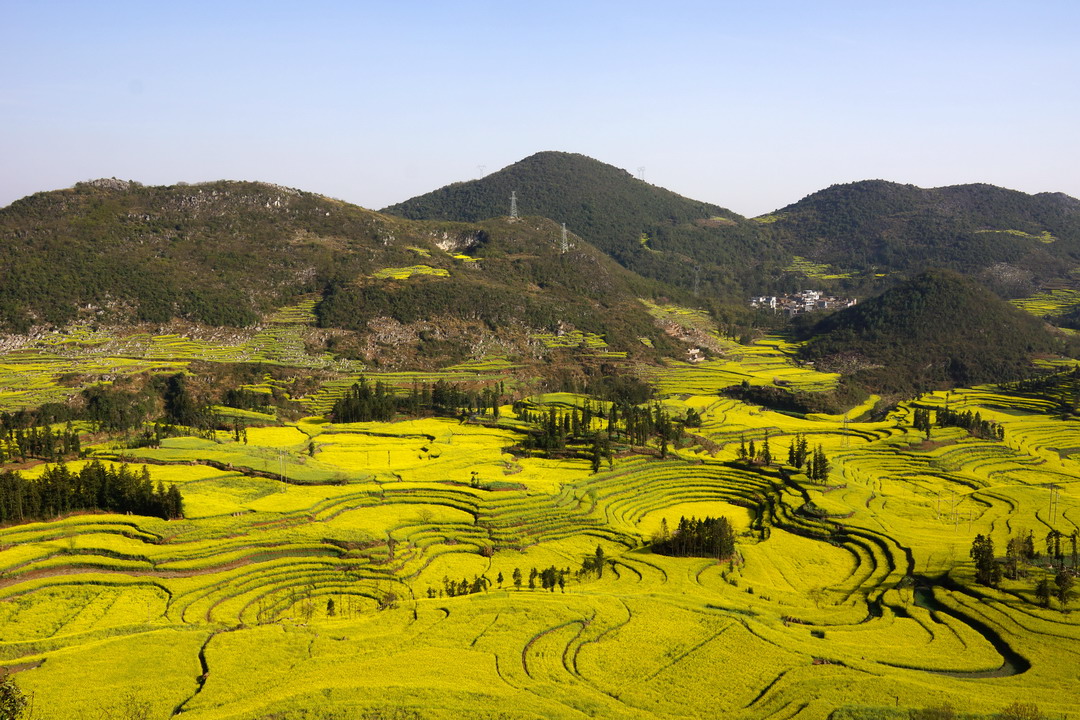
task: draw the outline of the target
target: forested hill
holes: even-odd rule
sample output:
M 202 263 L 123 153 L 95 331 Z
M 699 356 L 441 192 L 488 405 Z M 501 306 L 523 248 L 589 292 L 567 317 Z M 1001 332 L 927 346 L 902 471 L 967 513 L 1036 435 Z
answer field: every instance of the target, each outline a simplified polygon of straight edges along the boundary
M 637 273 L 712 295 L 758 291 L 786 260 L 763 244 L 759 225 L 721 207 L 690 199 L 637 179 L 625 171 L 582 155 L 562 152 L 540 152 L 479 180 L 453 184 L 389 207 L 382 211 L 407 218 L 470 221 L 509 215 L 511 192 L 515 192 L 520 213 L 544 216 L 561 223 Z
M 1002 295 L 1024 295 L 1049 280 L 1064 278 L 1080 261 L 1080 200 L 1058 193 L 1027 194 L 981 183 L 929 189 L 877 180 L 831 186 L 762 219 L 764 228 L 794 254 L 844 270 L 912 274 L 931 267 L 947 267 L 978 278 Z
M 1031 374 L 1033 354 L 1061 351 L 1064 343 L 1042 321 L 1015 308 L 974 281 L 945 269 L 923 273 L 855 306 L 827 316 L 807 330 L 811 338 L 802 351 L 804 358 L 816 361 L 820 368 L 852 373 L 855 379 L 880 392 L 903 392 L 1007 380 Z
M 369 321 L 379 317 L 401 323 L 400 338 L 384 350 L 401 358 L 415 352 L 431 360 L 461 353 L 461 346 L 495 334 L 507 342 L 521 341 L 528 330 L 551 332 L 568 328 L 605 335 L 614 349 L 644 352 L 639 336 L 654 334 L 655 326 L 638 297 L 669 294 L 669 290 L 633 274 L 572 233 L 563 249 L 560 225 L 544 218 L 526 217 L 515 223 L 497 219 L 478 224 L 409 220 L 387 216 L 323 196 L 263 183 L 229 182 L 153 187 L 106 179 L 30 196 L 0 210 L 0 331 L 22 332 L 34 325 L 62 325 L 78 319 L 109 323 L 166 322 L 174 317 L 210 325 L 248 326 L 302 294 L 323 293 L 315 312 L 323 326 L 370 333 Z
M 164 322 L 176 316 L 211 325 L 247 326 L 255 322 L 260 314 L 283 304 L 296 295 L 321 290 L 329 274 L 359 272 L 379 259 L 408 255 L 403 249 L 385 248 L 376 239 L 393 235 L 399 222 L 385 220 L 376 213 L 321 196 L 262 183 L 228 182 L 153 187 L 107 179 L 80 183 L 73 188 L 33 194 L 0 210 L 0 329 L 22 331 L 35 324 L 64 324 L 80 316 L 98 320 Z

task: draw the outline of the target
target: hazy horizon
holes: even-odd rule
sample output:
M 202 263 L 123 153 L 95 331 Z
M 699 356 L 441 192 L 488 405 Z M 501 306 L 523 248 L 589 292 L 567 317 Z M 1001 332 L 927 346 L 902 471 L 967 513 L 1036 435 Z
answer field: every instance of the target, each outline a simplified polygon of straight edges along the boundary
M 33 193 L 100 177 L 117 177 L 154 185 L 227 179 L 267 181 L 316 192 L 374 209 L 500 169 L 542 150 L 577 152 L 638 174 L 653 184 L 751 216 L 769 212 L 833 184 L 876 178 L 928 187 L 980 182 L 1033 193 L 1050 191 L 1080 196 L 1080 145 L 1074 139 L 1078 102 L 1075 78 L 1080 53 L 1071 36 L 1080 8 L 1070 3 L 953 2 L 874 7 L 854 2 L 729 4 L 682 1 L 660 8 L 642 3 L 551 3 L 541 11 L 486 2 L 430 7 L 422 3 L 323 3 L 282 9 L 242 1 L 225 7 L 197 2 L 174 7 L 123 2 L 27 4 L 5 1 L 0 99 L 5 125 L 0 141 L 6 167 L 0 178 L 0 207 Z

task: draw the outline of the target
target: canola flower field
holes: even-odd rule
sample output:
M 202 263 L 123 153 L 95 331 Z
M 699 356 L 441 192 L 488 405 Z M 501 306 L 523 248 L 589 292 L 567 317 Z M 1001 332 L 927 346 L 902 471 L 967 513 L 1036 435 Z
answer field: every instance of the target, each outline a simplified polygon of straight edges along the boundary
M 334 425 L 321 416 L 350 381 L 328 385 L 311 403 L 312 416 L 293 423 L 248 428 L 247 439 L 179 437 L 140 450 L 93 449 L 102 462 L 127 462 L 183 492 L 187 517 L 171 521 L 128 515 L 78 515 L 0 529 L 0 659 L 43 718 L 128 717 L 138 707 L 150 718 L 254 720 L 316 718 L 827 718 L 839 711 L 901 718 L 909 708 L 951 703 L 966 712 L 990 714 L 1013 702 L 1034 703 L 1055 718 L 1080 711 L 1080 614 L 1039 606 L 1033 590 L 1044 568 L 992 588 L 976 584 L 969 551 L 975 534 L 990 535 L 1001 556 L 1009 539 L 1031 530 L 1040 549 L 1050 529 L 1069 535 L 1080 521 L 1080 429 L 1050 400 L 988 386 L 927 395 L 878 420 L 864 421 L 875 399 L 843 416 L 782 414 L 722 397 L 716 390 L 739 381 L 828 390 L 837 378 L 791 364 L 790 347 L 776 337 L 701 364 L 674 363 L 650 374 L 665 409 L 678 418 L 693 408 L 703 419 L 684 446 L 620 452 L 595 473 L 586 459 L 549 459 L 512 452 L 524 426 L 506 405 L 497 424 L 436 418 Z M 683 516 L 727 516 L 738 533 L 734 560 L 666 557 L 650 552 L 649 538 Z M 934 427 L 929 440 L 913 427 L 915 410 L 947 406 L 1001 424 L 1005 440 L 981 440 L 959 427 Z M 825 486 L 785 464 L 787 449 L 798 435 L 823 448 L 833 467 Z M 570 574 L 562 588 L 530 587 L 530 569 L 576 569 L 601 548 L 603 573 Z M 496 379 L 513 365 L 498 357 L 447 369 L 441 377 Z M 737 459 L 740 445 L 769 440 L 774 465 L 752 466 Z M 567 408 L 584 398 L 556 392 L 531 398 L 534 407 Z M 303 307 L 277 324 L 303 325 Z M 449 596 L 447 581 L 477 589 Z

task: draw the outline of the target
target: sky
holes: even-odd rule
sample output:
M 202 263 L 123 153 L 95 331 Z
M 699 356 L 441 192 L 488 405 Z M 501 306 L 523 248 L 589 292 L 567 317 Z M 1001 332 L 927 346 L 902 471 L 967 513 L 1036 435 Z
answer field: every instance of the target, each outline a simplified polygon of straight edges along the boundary
M 104 176 L 157 184 L 225 179 L 266 181 L 312 191 L 375 209 L 499 169 L 539 151 L 578 152 L 645 177 L 647 182 L 754 217 L 836 183 L 878 178 L 930 187 L 979 181 L 1030 192 L 1057 191 L 1080 197 L 1080 3 L 1075 0 L 731 1 L 506 2 L 397 0 L 338 2 L 145 2 L 0 0 L 0 207 L 32 193 Z

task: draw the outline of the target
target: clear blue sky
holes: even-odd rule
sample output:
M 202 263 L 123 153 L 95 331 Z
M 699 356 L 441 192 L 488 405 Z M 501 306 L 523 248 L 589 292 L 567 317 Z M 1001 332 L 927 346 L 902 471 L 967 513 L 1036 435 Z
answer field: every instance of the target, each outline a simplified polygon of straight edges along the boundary
M 1031 192 L 1061 191 L 1080 197 L 1080 3 L 1075 0 L 854 1 L 576 2 L 424 2 L 412 0 L 369 2 L 65 2 L 0 0 L 0 206 L 33 192 L 69 186 L 78 180 L 112 176 L 154 184 L 224 179 L 263 180 L 314 191 L 376 209 L 443 185 L 489 173 L 540 150 L 576 151 L 634 172 L 643 165 L 647 181 L 751 216 L 770 211 L 834 183 L 877 177 L 928 186 L 982 181 Z

